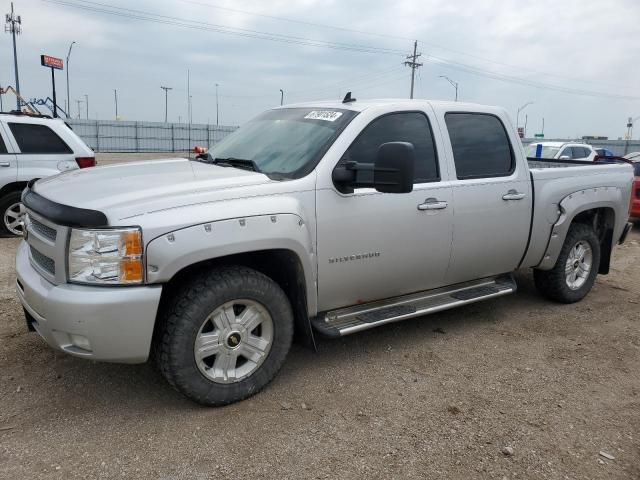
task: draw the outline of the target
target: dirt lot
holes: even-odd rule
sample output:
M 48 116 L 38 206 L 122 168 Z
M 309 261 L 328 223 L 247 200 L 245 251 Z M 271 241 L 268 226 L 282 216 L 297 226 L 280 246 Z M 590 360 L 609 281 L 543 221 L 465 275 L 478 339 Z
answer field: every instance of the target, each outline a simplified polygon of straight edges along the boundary
M 566 306 L 550 303 L 536 295 L 529 272 L 518 274 L 519 292 L 515 295 L 358 334 L 339 340 L 321 342 L 318 354 L 295 346 L 283 370 L 269 388 L 251 399 L 219 410 L 196 406 L 171 389 L 149 365 L 129 366 L 92 363 L 52 352 L 36 334 L 27 333 L 14 291 L 13 259 L 18 241 L 0 238 L 0 477 L 9 479 L 36 478 L 141 478 L 164 479 L 256 478 L 354 478 L 640 479 L 640 235 L 633 232 L 627 244 L 617 249 L 612 274 L 599 278 L 592 294 L 580 304 Z M 612 461 L 599 455 L 601 450 L 615 457 Z M 513 455 L 503 453 L 505 446 L 512 449 Z

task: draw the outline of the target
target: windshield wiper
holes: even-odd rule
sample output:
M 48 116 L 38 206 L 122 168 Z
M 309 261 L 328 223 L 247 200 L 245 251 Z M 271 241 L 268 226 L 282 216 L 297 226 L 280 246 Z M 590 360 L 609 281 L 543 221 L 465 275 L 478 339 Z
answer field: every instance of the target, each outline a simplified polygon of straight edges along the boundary
M 231 157 L 226 158 L 216 158 L 210 163 L 221 165 L 225 165 L 233 167 L 252 171 L 257 172 L 262 172 L 257 165 L 253 160 L 242 159 Z

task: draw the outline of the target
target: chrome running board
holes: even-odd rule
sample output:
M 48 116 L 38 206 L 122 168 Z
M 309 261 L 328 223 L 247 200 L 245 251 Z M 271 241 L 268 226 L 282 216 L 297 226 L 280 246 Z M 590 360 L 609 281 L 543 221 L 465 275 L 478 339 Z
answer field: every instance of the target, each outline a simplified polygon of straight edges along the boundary
M 480 301 L 509 294 L 515 292 L 517 288 L 515 281 L 511 275 L 482 279 L 433 290 L 420 292 L 411 294 L 330 311 L 320 315 L 311 321 L 315 330 L 322 334 L 332 337 L 338 337 L 365 330 L 389 323 L 429 314 Z

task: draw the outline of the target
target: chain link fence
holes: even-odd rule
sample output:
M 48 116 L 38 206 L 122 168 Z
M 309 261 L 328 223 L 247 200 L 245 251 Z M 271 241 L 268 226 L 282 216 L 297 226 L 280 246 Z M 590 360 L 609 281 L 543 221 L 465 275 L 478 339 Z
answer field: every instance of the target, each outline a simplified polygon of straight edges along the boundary
M 224 126 L 201 124 L 188 124 L 155 122 L 66 119 L 68 125 L 96 152 L 184 152 L 192 150 L 195 145 L 210 147 L 239 127 L 233 126 Z

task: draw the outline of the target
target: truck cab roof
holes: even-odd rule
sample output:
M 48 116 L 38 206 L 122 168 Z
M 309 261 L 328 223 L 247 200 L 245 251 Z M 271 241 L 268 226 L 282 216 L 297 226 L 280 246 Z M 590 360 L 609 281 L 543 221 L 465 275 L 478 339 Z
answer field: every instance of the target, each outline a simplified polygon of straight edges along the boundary
M 360 112 L 371 108 L 388 107 L 405 108 L 418 107 L 426 105 L 441 109 L 454 108 L 459 111 L 461 107 L 474 111 L 487 111 L 493 109 L 498 109 L 502 110 L 502 108 L 471 103 L 420 99 L 385 98 L 383 99 L 377 99 L 355 100 L 347 103 L 337 100 L 332 100 L 300 103 L 285 105 L 277 108 L 322 108 L 345 109 Z

